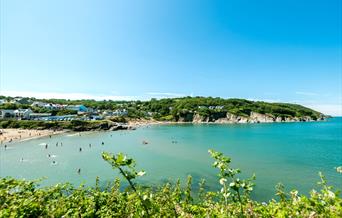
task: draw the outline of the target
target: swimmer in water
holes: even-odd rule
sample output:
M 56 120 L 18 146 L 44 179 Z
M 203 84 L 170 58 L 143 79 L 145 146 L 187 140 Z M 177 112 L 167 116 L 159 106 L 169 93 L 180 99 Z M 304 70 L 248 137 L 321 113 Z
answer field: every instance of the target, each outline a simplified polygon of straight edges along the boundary
M 45 144 L 45 149 L 49 148 L 48 147 L 48 144 Z
M 49 159 L 51 156 L 49 153 L 48 155 Z
M 79 152 L 82 152 L 82 148 L 79 148 Z
M 7 148 L 7 145 L 5 143 L 4 147 L 6 151 Z
M 81 169 L 79 168 L 77 171 L 78 175 L 79 174 L 81 173 Z
M 56 144 L 56 147 L 58 147 L 58 141 Z
M 53 164 L 56 164 L 56 161 L 52 161 Z
M 104 145 L 104 142 L 102 142 L 102 145 Z
M 89 148 L 91 148 L 91 144 L 89 144 Z

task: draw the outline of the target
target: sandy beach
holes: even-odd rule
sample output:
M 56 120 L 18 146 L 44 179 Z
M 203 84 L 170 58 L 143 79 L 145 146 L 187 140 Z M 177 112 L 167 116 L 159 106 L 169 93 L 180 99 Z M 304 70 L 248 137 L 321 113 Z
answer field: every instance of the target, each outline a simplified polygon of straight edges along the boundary
M 66 131 L 43 130 L 39 130 L 21 129 L 0 129 L 0 142 L 1 144 L 15 142 L 27 140 L 42 137 L 52 135 L 60 134 Z

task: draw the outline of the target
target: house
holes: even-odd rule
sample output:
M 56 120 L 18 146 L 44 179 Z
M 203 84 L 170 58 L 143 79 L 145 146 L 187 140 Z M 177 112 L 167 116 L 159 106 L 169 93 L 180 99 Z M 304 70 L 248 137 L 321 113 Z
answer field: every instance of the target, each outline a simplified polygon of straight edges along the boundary
M 216 110 L 221 110 L 225 107 L 223 106 L 209 106 L 209 109 L 211 110 L 218 109 Z
M 15 116 L 14 111 L 15 110 L 0 110 L 0 119 L 13 118 Z
M 79 112 L 84 112 L 84 113 L 88 112 L 88 108 L 86 106 L 82 105 L 67 105 L 65 109 L 71 110 Z
M 106 110 L 102 112 L 102 115 L 106 117 L 112 116 L 113 115 L 113 111 Z
M 124 116 L 128 115 L 128 111 L 125 109 L 119 109 L 115 110 L 112 114 L 114 116 Z
M 36 107 L 43 107 L 47 104 L 43 102 L 41 102 L 36 101 L 32 103 L 31 106 Z
M 64 106 L 59 104 L 55 104 L 42 102 L 35 101 L 37 102 L 33 102 L 31 105 L 31 106 L 45 108 L 51 110 L 56 110 L 63 109 Z
M 18 119 L 29 119 L 30 117 L 30 113 L 31 115 L 32 111 L 31 109 L 18 109 L 14 110 L 14 116 Z

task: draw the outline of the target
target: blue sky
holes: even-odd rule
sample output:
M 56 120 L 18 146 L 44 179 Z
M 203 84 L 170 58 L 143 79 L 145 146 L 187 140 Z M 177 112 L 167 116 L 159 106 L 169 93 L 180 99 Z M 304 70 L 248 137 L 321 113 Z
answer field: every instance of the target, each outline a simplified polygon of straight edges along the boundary
M 263 0 L 227 0 L 223 1 L 179 0 L 166 1 L 152 0 L 145 1 L 103 0 L 49 0 L 1 0 L 1 57 L 0 94 L 51 97 L 109 99 L 143 99 L 192 95 L 228 97 L 235 97 L 259 100 L 292 102 L 302 104 L 330 114 L 342 115 L 341 13 L 341 0 L 289 0 L 285 1 Z

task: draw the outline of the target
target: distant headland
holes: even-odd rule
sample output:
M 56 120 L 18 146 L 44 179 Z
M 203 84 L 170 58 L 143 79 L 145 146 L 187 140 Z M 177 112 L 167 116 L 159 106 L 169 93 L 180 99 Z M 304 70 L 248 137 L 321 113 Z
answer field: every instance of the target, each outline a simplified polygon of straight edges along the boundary
M 208 97 L 191 97 L 156 99 L 152 99 L 148 101 L 119 101 L 105 100 L 101 101 L 91 100 L 44 99 L 40 99 L 24 97 L 12 97 L 0 96 L 0 128 L 20 128 L 43 129 L 69 129 L 77 131 L 98 130 L 107 130 L 130 129 L 139 124 L 160 123 L 260 123 L 283 122 L 296 122 L 319 121 L 324 120 L 329 116 L 306 107 L 297 104 L 285 103 L 270 103 L 266 102 L 232 98 L 228 99 Z

